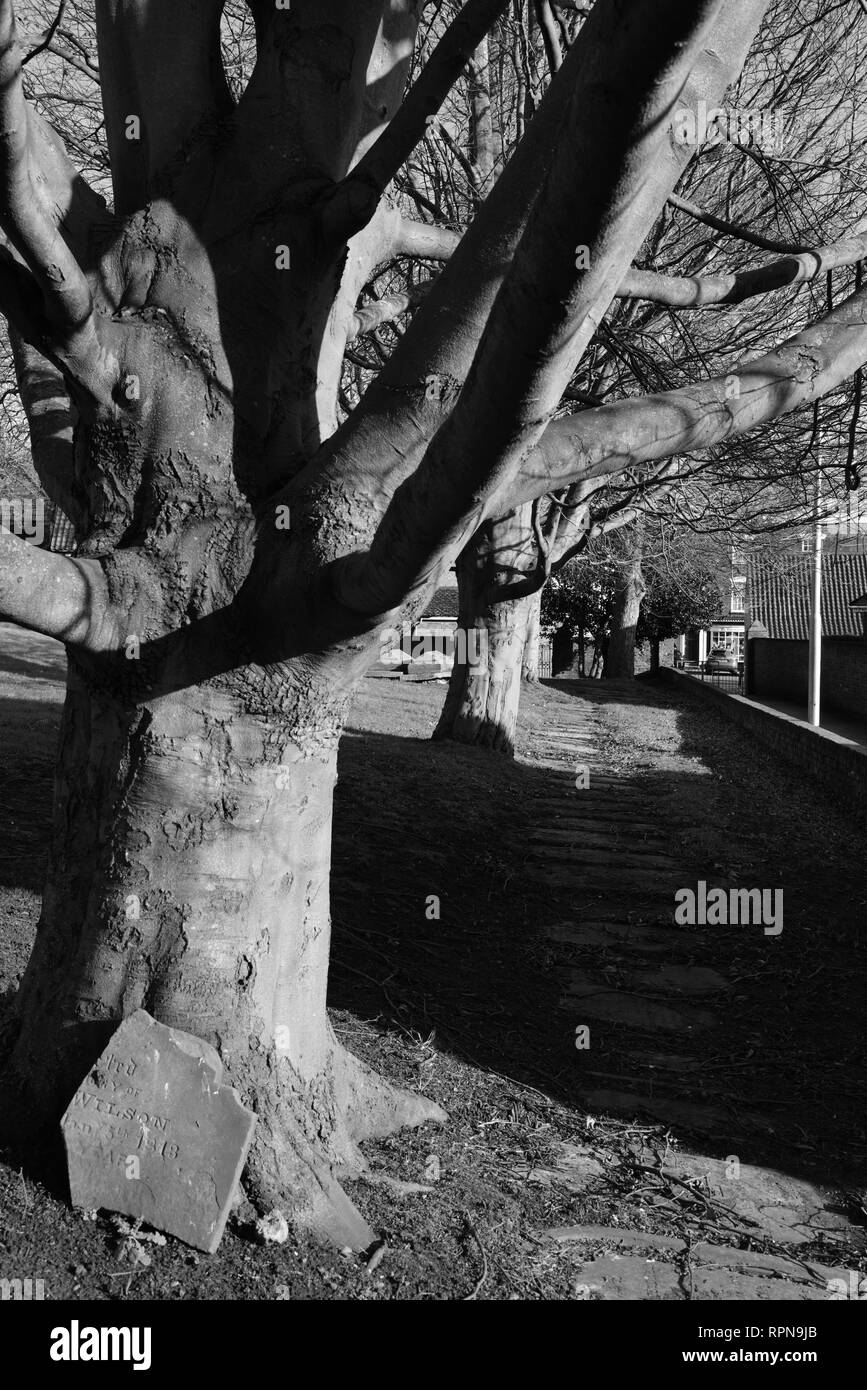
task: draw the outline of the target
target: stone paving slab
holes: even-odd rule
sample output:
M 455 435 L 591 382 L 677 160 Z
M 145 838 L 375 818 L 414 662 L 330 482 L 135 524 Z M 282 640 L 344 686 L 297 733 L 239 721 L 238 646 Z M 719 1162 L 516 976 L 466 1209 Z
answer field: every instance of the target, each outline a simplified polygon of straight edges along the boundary
M 692 995 L 705 995 L 730 989 L 729 981 L 712 968 L 689 965 L 667 965 L 657 969 L 636 971 L 629 975 L 629 983 L 636 987 L 656 991 L 670 991 Z
M 834 1291 L 833 1280 L 849 1281 L 849 1272 L 843 1267 L 800 1262 L 782 1257 L 701 1242 L 690 1247 L 684 1239 L 613 1227 L 557 1227 L 545 1233 L 548 1238 L 574 1251 L 576 1297 L 615 1301 L 652 1301 L 674 1299 L 710 1301 L 829 1301 Z M 607 1252 L 582 1261 L 582 1246 L 601 1247 Z
M 672 952 L 671 942 L 665 934 L 652 928 L 635 927 L 622 934 L 612 930 L 612 924 L 601 922 L 567 922 L 555 923 L 544 930 L 547 939 L 561 944 L 578 946 L 602 944 L 611 949 L 625 942 L 641 951 L 651 953 Z
M 675 1009 L 659 1002 L 610 987 L 589 985 L 583 982 L 587 978 L 578 975 L 563 1004 L 577 1017 L 601 1020 L 627 1025 L 642 1030 L 681 1032 L 689 1032 L 698 1028 L 713 1028 L 716 1024 L 716 1017 L 712 1013 L 689 1006 L 681 1006 Z
M 615 1029 L 616 1052 L 601 1062 L 592 1049 L 575 1053 L 589 1112 L 655 1121 L 687 1133 L 706 1135 L 731 1150 L 728 1160 L 669 1150 L 662 1172 L 691 1213 L 690 1228 L 704 1207 L 692 1204 L 688 1188 L 708 1196 L 707 1215 L 733 1227 L 726 1247 L 701 1240 L 690 1250 L 684 1238 L 611 1227 L 560 1228 L 547 1233 L 574 1262 L 574 1296 L 593 1299 L 819 1301 L 835 1296 L 829 1280 L 853 1281 L 846 1269 L 734 1248 L 738 1239 L 769 1240 L 781 1249 L 827 1248 L 829 1262 L 840 1239 L 865 1242 L 835 1205 L 834 1196 L 805 1181 L 745 1163 L 736 1155 L 775 1132 L 774 1120 L 733 1100 L 722 1104 L 682 1100 L 687 1073 L 694 1089 L 703 1070 L 697 1041 L 717 1024 L 719 1004 L 732 988 L 724 967 L 715 968 L 719 943 L 709 929 L 681 928 L 673 921 L 674 856 L 680 837 L 675 821 L 669 834 L 660 833 L 671 817 L 677 785 L 673 779 L 649 779 L 640 763 L 627 772 L 593 764 L 588 788 L 573 788 L 571 765 L 582 753 L 575 742 L 591 744 L 597 757 L 606 740 L 598 719 L 585 728 L 548 730 L 539 740 L 540 766 L 552 770 L 549 790 L 532 799 L 536 822 L 525 867 L 529 878 L 544 885 L 575 917 L 562 914 L 544 932 L 557 949 L 558 969 L 568 988 L 560 1004 L 574 1023 L 588 1022 L 594 1039 Z M 571 947 L 594 972 L 595 952 L 605 948 L 605 962 L 618 962 L 618 973 L 602 981 L 566 965 Z M 629 1035 L 629 1028 L 656 1037 L 656 1049 Z M 606 1181 L 604 1172 L 596 1176 L 594 1191 Z M 711 1096 L 716 1071 L 708 1072 Z M 675 1211 L 675 1198 L 661 1204 Z M 550 1181 L 563 1180 L 554 1169 Z
M 678 1101 L 674 1098 L 646 1096 L 640 1093 L 609 1089 L 583 1093 L 584 1102 L 598 1112 L 635 1116 L 645 1114 L 661 1123 L 680 1126 L 684 1130 L 730 1141 L 735 1131 L 742 1134 L 758 1131 L 773 1132 L 774 1125 L 767 1117 L 740 1107 L 731 1109 Z
M 815 1241 L 823 1231 L 845 1233 L 852 1229 L 844 1214 L 832 1210 L 833 1198 L 811 1183 L 772 1170 L 705 1156 L 681 1153 L 671 1162 L 663 1167 L 663 1172 L 697 1184 L 711 1196 L 722 1202 L 747 1223 L 751 1222 L 765 1234 L 779 1244 L 797 1245 Z

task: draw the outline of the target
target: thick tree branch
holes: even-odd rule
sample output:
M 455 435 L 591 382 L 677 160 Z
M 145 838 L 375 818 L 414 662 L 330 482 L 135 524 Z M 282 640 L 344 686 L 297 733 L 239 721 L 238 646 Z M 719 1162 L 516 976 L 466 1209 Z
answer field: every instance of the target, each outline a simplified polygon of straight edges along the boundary
M 829 270 L 852 266 L 867 258 L 867 233 L 844 238 L 834 243 L 784 255 L 764 265 L 725 274 L 677 276 L 631 267 L 616 294 L 617 299 L 639 299 L 676 308 L 703 308 L 718 305 L 732 305 L 776 290 L 811 281 Z M 398 232 L 394 254 L 447 261 L 454 252 L 465 234 L 404 219 Z M 573 393 L 575 399 L 583 399 L 590 404 L 599 403 L 593 398 Z
M 414 221 L 407 218 L 402 218 L 398 227 L 392 252 L 394 256 L 407 256 L 421 259 L 448 260 L 461 242 L 462 234 L 449 229 Z
M 710 448 L 815 401 L 843 383 L 867 362 L 867 290 L 859 290 L 837 308 L 777 348 L 753 361 L 740 364 L 724 376 L 664 393 L 634 398 L 555 420 L 525 462 L 514 484 L 503 488 L 495 500 L 496 514 L 574 482 L 586 482 L 652 461 Z
M 779 289 L 810 282 L 827 271 L 854 265 L 867 257 L 867 233 L 841 239 L 837 242 L 782 256 L 764 265 L 725 274 L 677 276 L 631 267 L 616 294 L 616 299 L 637 299 L 677 308 L 704 308 L 719 305 L 732 305 Z M 398 232 L 394 254 L 441 260 L 450 259 L 464 235 L 447 229 L 404 219 Z M 571 393 L 589 404 L 599 404 L 594 398 Z
M 366 72 L 366 86 L 360 129 L 348 168 L 355 167 L 385 130 L 403 101 L 415 46 L 421 8 L 412 0 L 380 0 L 381 16 L 377 36 Z
M 0 619 L 14 622 L 29 629 L 91 651 L 110 650 L 117 646 L 117 631 L 111 611 L 103 572 L 97 562 L 75 560 L 40 549 L 0 527 Z
M 628 272 L 618 292 L 618 299 L 641 299 L 678 308 L 695 308 L 735 304 L 775 290 L 811 281 L 827 271 L 856 264 L 867 257 L 867 235 L 862 235 L 793 255 L 784 256 L 763 266 L 722 275 L 670 276 L 634 268 Z
M 562 65 L 563 58 L 558 31 L 551 8 L 550 0 L 534 0 L 535 10 L 542 36 L 550 71 L 552 75 L 557 72 Z
M 200 0 L 187 4 L 167 3 L 163 0 L 95 0 L 102 98 L 111 164 L 116 212 L 122 216 L 145 206 L 155 177 L 174 159 L 193 130 L 205 120 L 227 114 L 233 107 L 223 67 L 220 49 L 220 18 L 224 0 Z
M 0 224 L 31 272 L 44 298 L 47 327 L 67 355 L 82 361 L 100 355 L 93 310 L 93 301 L 87 279 L 60 233 L 47 204 L 45 193 L 45 175 L 36 162 L 31 118 L 23 93 L 21 61 L 11 0 L 0 0 Z
M 508 6 L 511 0 L 469 0 L 439 43 L 394 118 L 371 147 L 329 198 L 323 216 L 326 235 L 337 238 L 348 238 L 362 228 L 372 217 L 385 190 L 425 134 L 429 117 L 436 115 L 461 72 L 471 58 L 481 39 Z
M 103 198 L 87 184 L 69 157 L 62 140 L 48 123 L 42 120 L 32 107 L 28 107 L 28 130 L 40 187 L 44 187 L 48 214 L 59 227 L 79 266 L 86 271 L 90 269 L 94 251 L 92 234 L 95 229 L 110 226 L 112 220 Z

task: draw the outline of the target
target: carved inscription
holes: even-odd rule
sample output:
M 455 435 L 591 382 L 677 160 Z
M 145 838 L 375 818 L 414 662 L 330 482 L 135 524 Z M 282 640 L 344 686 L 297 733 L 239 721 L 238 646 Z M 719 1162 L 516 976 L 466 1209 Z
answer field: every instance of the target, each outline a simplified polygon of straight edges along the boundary
M 142 1220 L 203 1250 L 214 1251 L 219 1243 L 255 1125 L 255 1117 L 243 1107 L 234 1089 L 221 1085 L 222 1064 L 213 1047 L 192 1035 L 165 1027 L 141 1010 L 123 1022 L 72 1100 L 62 1120 L 73 1204 L 86 1208 L 114 1210 Z

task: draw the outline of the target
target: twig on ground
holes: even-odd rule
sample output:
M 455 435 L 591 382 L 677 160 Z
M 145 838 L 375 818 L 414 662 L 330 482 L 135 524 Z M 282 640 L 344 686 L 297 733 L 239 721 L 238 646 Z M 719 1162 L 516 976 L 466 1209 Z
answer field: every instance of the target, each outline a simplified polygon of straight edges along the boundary
M 486 1281 L 488 1274 L 488 1262 L 486 1253 L 479 1236 L 468 1214 L 465 1214 L 465 1222 L 468 1230 L 475 1240 L 483 1259 L 483 1271 L 471 1294 L 465 1297 L 462 1301 L 474 1301 Z

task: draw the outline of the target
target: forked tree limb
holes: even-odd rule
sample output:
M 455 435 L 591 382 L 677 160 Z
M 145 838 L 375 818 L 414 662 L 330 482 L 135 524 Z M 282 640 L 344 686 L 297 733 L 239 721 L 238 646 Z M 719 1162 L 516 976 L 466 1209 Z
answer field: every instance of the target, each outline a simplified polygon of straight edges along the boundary
M 593 540 L 631 523 L 646 514 L 643 505 L 632 496 L 596 512 L 592 511 L 592 504 L 586 506 L 583 527 L 557 555 L 552 568 L 554 574 L 558 573 L 573 559 L 584 552 Z M 668 494 L 684 476 L 680 459 L 674 458 L 666 460 L 640 481 L 643 498 L 649 495 L 655 500 Z M 591 488 L 587 486 L 588 505 L 594 493 L 604 488 Z
M 30 49 L 22 60 L 22 67 L 25 66 L 42 52 L 49 48 L 62 21 L 68 0 L 59 0 L 59 4 L 54 17 L 48 26 L 41 34 L 30 37 L 35 46 Z
M 551 167 L 502 289 L 494 305 L 461 396 L 416 473 L 393 498 L 367 554 L 350 556 L 336 563 L 333 580 L 338 599 L 359 612 L 380 613 L 425 593 L 445 554 L 456 553 L 484 519 L 512 508 L 489 508 L 485 499 L 501 493 L 539 439 L 633 258 L 691 156 L 671 138 L 670 113 L 682 96 L 725 5 L 713 0 L 685 9 L 673 0 L 639 0 L 626 11 L 614 0 L 599 0 L 581 34 L 589 55 L 576 80 Z M 610 70 L 629 75 L 628 82 L 611 83 Z M 725 63 L 717 61 L 718 82 L 724 83 Z M 564 66 L 551 86 L 556 86 L 568 69 Z M 756 28 L 765 6 L 755 12 Z
M 321 496 L 330 489 L 337 503 L 344 491 L 346 470 L 350 468 L 360 495 L 369 499 L 364 528 L 357 529 L 359 551 L 370 544 L 373 526 L 402 485 L 415 473 L 432 436 L 450 413 L 464 381 L 540 189 L 559 144 L 561 125 L 572 89 L 593 59 L 591 26 L 584 24 L 521 141 L 443 270 L 426 302 L 418 309 L 399 346 L 349 418 L 297 482 L 299 487 L 315 486 Z M 741 70 L 768 0 L 742 0 L 727 5 L 683 97 L 684 103 L 714 105 Z M 326 524 L 319 533 L 322 552 L 340 553 L 345 544 Z
M 486 33 L 508 6 L 511 0 L 468 0 L 440 41 L 391 122 L 342 182 L 329 197 L 323 213 L 323 224 L 328 237 L 347 239 L 360 230 L 372 217 L 386 188 L 424 136 L 430 118 L 437 114 L 452 87 Z

